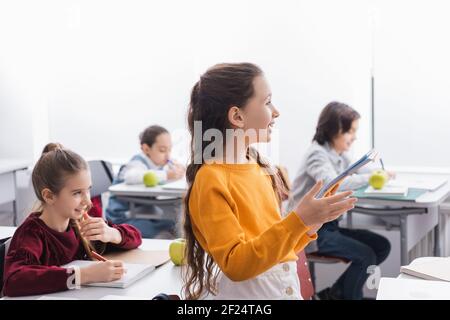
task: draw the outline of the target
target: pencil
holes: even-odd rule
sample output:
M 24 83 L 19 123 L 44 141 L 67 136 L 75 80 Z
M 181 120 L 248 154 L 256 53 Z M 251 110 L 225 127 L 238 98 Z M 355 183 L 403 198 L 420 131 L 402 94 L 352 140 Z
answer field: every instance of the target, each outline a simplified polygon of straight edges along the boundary
M 98 261 L 102 261 L 104 262 L 108 260 L 99 254 L 92 250 L 91 252 L 92 256 L 98 260 Z
M 385 170 L 384 164 L 382 158 L 380 158 L 380 161 L 383 171 Z

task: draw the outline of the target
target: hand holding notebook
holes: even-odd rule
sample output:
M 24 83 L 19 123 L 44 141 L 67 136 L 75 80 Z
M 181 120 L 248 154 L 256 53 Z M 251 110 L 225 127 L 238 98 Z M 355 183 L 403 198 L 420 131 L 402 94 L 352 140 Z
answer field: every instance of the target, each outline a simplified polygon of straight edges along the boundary
M 325 198 L 323 197 L 319 198 L 317 196 L 323 185 L 323 181 L 319 181 L 301 198 L 295 210 L 295 212 L 305 225 L 309 227 L 308 234 L 311 235 L 310 231 L 315 232 L 314 229 L 322 224 L 336 219 L 344 213 L 353 208 L 357 198 L 347 198 L 354 192 L 350 191 L 341 192 Z
M 365 165 L 369 163 L 374 161 L 379 154 L 373 149 L 372 149 L 360 159 L 351 165 L 343 172 L 331 181 L 322 187 L 316 197 L 319 198 L 334 195 L 339 188 L 341 184 L 346 177 L 355 173 L 361 168 Z

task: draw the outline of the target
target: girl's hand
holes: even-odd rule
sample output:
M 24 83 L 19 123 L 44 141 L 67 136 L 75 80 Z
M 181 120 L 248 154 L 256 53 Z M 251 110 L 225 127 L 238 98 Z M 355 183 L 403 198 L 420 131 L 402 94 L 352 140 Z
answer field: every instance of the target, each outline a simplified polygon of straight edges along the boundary
M 186 169 L 186 167 L 180 163 L 175 161 L 172 161 L 172 166 L 176 167 L 181 170 L 185 171 Z
M 88 241 L 95 241 L 97 240 L 106 243 L 110 242 L 115 244 L 119 244 L 122 240 L 122 236 L 118 230 L 107 225 L 103 218 L 93 218 L 86 213 L 83 215 L 84 219 L 80 224 L 80 229 L 81 235 L 85 237 Z
M 122 261 L 118 261 L 108 260 L 109 261 L 92 263 L 92 264 L 86 267 L 80 268 L 81 284 L 86 284 L 96 282 L 110 282 L 121 278 L 125 272 L 124 266 Z
M 175 164 L 176 165 L 172 165 L 167 171 L 167 179 L 170 180 L 176 180 L 180 179 L 184 176 L 185 172 L 185 168 L 181 165 Z
M 334 220 L 347 211 L 353 208 L 357 198 L 346 198 L 352 194 L 352 191 L 341 192 L 335 195 L 323 198 L 317 199 L 315 197 L 318 193 L 323 185 L 322 180 L 314 185 L 312 189 L 301 199 L 295 211 L 305 224 L 307 226 L 315 228 L 314 225 L 319 225 Z
M 389 180 L 395 179 L 396 175 L 396 173 L 392 171 L 386 171 L 386 172 L 388 176 Z

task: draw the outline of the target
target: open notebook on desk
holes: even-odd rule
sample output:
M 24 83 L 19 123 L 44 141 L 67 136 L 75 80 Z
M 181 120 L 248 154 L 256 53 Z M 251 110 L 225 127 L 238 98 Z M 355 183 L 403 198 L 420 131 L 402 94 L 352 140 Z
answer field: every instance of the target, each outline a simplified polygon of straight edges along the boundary
M 175 190 L 186 191 L 188 187 L 185 178 L 183 178 L 181 179 L 161 185 L 162 188 L 166 190 Z
M 361 168 L 367 164 L 374 161 L 379 154 L 373 149 L 372 149 L 357 161 L 352 164 L 343 172 L 331 181 L 322 187 L 322 188 L 319 192 L 316 197 L 319 198 L 326 196 L 333 195 L 337 190 L 342 182 L 346 177 L 355 173 Z
M 86 284 L 86 286 L 108 287 L 119 288 L 125 288 L 132 284 L 146 275 L 155 269 L 155 265 L 144 264 L 124 263 L 124 268 L 126 269 L 126 273 L 119 279 L 114 281 L 108 282 L 98 282 Z M 77 266 L 81 268 L 88 266 L 94 263 L 103 263 L 103 262 L 84 260 L 76 260 L 62 266 L 63 267 Z
M 450 257 L 433 257 L 433 259 L 418 259 L 414 261 L 409 265 L 405 266 L 401 266 L 400 272 L 420 278 L 428 280 L 434 280 L 450 282 Z
M 427 177 L 411 177 L 405 176 L 403 177 L 399 177 L 389 182 L 393 186 L 405 186 L 409 188 L 416 189 L 421 189 L 429 191 L 433 191 L 436 190 L 448 182 L 447 178 L 426 176 Z
M 121 279 L 115 281 L 102 283 L 97 283 L 87 284 L 90 286 L 125 288 L 145 276 L 156 268 L 170 260 L 170 258 L 168 250 L 145 250 L 137 248 L 137 249 L 112 252 L 103 256 L 109 260 L 116 260 L 124 262 L 124 267 L 128 270 Z M 91 263 L 99 263 L 94 261 L 76 260 L 62 267 L 67 267 L 74 264 L 83 267 L 88 265 Z

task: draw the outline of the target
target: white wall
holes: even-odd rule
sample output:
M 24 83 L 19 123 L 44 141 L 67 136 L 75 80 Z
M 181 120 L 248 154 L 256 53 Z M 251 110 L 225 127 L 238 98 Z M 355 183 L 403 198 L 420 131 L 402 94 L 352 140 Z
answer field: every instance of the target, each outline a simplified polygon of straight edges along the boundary
M 370 144 L 370 70 L 373 66 L 372 33 L 375 40 L 376 114 L 376 147 L 380 149 L 387 165 L 446 166 L 450 161 L 450 148 L 446 148 L 449 132 L 447 108 L 450 96 L 446 90 L 449 61 L 447 6 L 444 1 L 326 0 L 309 1 L 303 0 L 269 1 L 232 0 L 224 1 L 198 0 L 145 1 L 67 0 L 17 1 L 0 1 L 0 157 L 36 158 L 47 141 L 59 141 L 88 158 L 101 158 L 125 161 L 138 150 L 138 134 L 147 125 L 158 123 L 175 132 L 176 156 L 185 158 L 185 119 L 190 89 L 201 73 L 214 63 L 249 61 L 259 64 L 265 71 L 273 91 L 273 102 L 282 113 L 276 124 L 279 131 L 273 156 L 288 169 L 292 177 L 297 169 L 298 159 L 310 143 L 319 112 L 326 103 L 336 99 L 350 104 L 362 114 L 362 120 L 355 155 L 366 152 Z M 329 285 L 339 273 L 334 272 L 318 286 Z M 388 276 L 396 263 L 387 262 L 385 268 Z M 23 212 L 27 212 L 30 200 L 23 200 Z M 375 11 L 375 28 L 371 23 Z
M 32 159 L 41 151 L 36 149 L 48 140 L 48 117 L 46 113 L 48 92 L 48 44 L 52 39 L 48 35 L 48 29 L 47 19 L 52 13 L 47 5 L 42 5 L 36 2 L 28 1 L 1 1 L 0 6 L 0 157 Z
M 450 98 L 449 85 L 450 63 L 450 44 L 448 40 L 448 33 L 450 29 L 450 22 L 448 15 L 450 3 L 444 0 L 422 1 L 385 1 L 377 1 L 378 11 L 376 15 L 375 41 L 376 117 L 376 126 L 375 145 L 383 154 L 385 165 L 432 166 L 450 169 Z
M 287 166 L 292 176 L 297 168 L 298 158 L 310 143 L 319 112 L 324 105 L 332 100 L 339 100 L 354 106 L 363 116 L 357 154 L 365 152 L 369 144 L 369 111 L 370 31 L 367 2 L 352 0 L 336 3 L 332 1 L 285 1 L 276 5 L 271 1 L 187 1 L 175 0 L 155 3 L 146 1 L 66 1 L 44 1 L 28 8 L 30 1 L 13 4 L 0 4 L 0 11 L 10 18 L 3 22 L 11 30 L 20 29 L 13 37 L 1 33 L 1 40 L 8 40 L 2 57 L 3 67 L 10 71 L 5 80 L 9 83 L 15 77 L 30 84 L 12 98 L 24 95 L 32 97 L 17 114 L 34 124 L 24 132 L 23 142 L 30 143 L 29 137 L 33 135 L 33 156 L 37 155 L 48 140 L 59 141 L 89 158 L 101 158 L 125 160 L 138 150 L 138 134 L 147 125 L 158 123 L 177 133 L 179 138 L 184 137 L 185 119 L 190 89 L 201 73 L 214 63 L 248 61 L 259 64 L 265 71 L 273 91 L 273 103 L 282 111 L 278 123 L 280 148 L 273 155 L 278 161 Z M 11 145 L 11 137 L 2 137 L 3 145 Z M 3 99 L 2 108 L 11 109 L 11 103 Z M 21 70 L 7 66 L 20 65 L 28 60 Z M 184 146 L 175 152 L 183 156 Z M 17 43 L 17 36 L 24 42 Z M 35 109 L 33 116 L 28 112 Z

